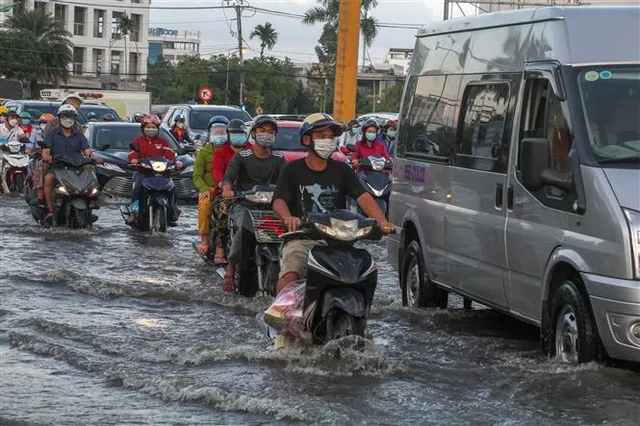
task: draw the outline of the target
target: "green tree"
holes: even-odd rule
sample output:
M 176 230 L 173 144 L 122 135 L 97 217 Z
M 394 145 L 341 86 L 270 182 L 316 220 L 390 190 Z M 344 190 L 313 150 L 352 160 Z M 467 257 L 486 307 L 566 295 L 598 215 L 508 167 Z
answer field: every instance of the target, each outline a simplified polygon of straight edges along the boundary
M 31 98 L 39 98 L 39 83 L 46 82 L 55 85 L 68 80 L 69 74 L 68 64 L 72 62 L 73 58 L 71 36 L 51 14 L 43 9 L 28 10 L 15 8 L 13 15 L 6 21 L 6 31 L 0 32 L 0 72 L 9 78 L 14 78 L 30 84 Z
M 277 42 L 278 38 L 278 34 L 270 22 L 266 22 L 265 25 L 257 25 L 254 30 L 250 35 L 250 40 L 256 37 L 260 40 L 261 44 L 260 43 L 261 48 L 260 57 L 263 58 L 265 48 L 271 51 Z
M 132 18 L 126 13 L 123 13 L 118 16 L 117 21 L 117 27 L 119 32 L 124 40 L 124 53 L 125 61 L 124 59 L 125 69 L 125 75 L 129 78 L 128 74 L 129 70 L 127 66 L 129 59 L 127 47 L 127 39 L 135 29 L 135 24 Z
M 379 102 L 376 108 L 379 111 L 394 112 L 398 112 L 400 108 L 400 104 L 403 92 L 404 82 L 396 82 L 396 84 L 384 90 L 381 95 Z

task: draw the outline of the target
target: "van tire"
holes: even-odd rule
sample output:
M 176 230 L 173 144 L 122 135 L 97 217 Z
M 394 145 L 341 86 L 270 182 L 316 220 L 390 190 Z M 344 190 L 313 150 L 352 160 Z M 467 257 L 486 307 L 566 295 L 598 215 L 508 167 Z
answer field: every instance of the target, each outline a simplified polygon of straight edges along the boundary
M 448 291 L 438 287 L 429 279 L 425 265 L 423 253 L 420 245 L 417 241 L 413 240 L 406 246 L 401 278 L 402 300 L 403 306 L 420 307 L 430 307 L 447 308 L 448 302 Z
M 597 329 L 588 301 L 573 279 L 567 279 L 559 288 L 554 296 L 549 325 L 549 337 L 550 355 L 555 356 L 564 362 L 576 364 L 603 360 L 603 354 Z

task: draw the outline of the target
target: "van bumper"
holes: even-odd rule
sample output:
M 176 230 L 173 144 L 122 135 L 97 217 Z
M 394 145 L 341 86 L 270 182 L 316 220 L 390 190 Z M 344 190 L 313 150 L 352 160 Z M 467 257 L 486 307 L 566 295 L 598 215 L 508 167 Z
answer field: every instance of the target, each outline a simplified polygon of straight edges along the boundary
M 608 354 L 612 358 L 640 363 L 640 337 L 634 336 L 631 330 L 635 326 L 640 328 L 640 281 L 613 278 L 590 274 L 582 273 L 582 279 L 589 294 L 592 308 L 600 338 Z

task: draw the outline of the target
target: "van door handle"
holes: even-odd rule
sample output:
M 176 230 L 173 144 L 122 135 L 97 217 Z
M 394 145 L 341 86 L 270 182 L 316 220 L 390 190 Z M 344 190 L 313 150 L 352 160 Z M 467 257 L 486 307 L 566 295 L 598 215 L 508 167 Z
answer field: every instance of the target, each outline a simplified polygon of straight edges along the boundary
M 509 185 L 507 192 L 507 209 L 509 210 L 513 210 L 514 204 L 514 189 L 512 185 Z
M 496 186 L 495 201 L 495 207 L 498 208 L 502 208 L 503 204 L 503 184 L 499 182 Z

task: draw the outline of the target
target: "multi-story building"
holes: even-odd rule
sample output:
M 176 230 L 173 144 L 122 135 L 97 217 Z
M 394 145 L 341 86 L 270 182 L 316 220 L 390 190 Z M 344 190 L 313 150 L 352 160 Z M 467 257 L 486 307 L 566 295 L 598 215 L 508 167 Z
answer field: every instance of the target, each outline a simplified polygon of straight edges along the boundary
M 21 7 L 34 8 L 42 8 L 50 12 L 72 36 L 73 50 L 73 62 L 69 65 L 71 77 L 67 85 L 71 87 L 117 89 L 141 89 L 141 81 L 146 77 L 148 50 L 147 30 L 149 23 L 149 0 L 101 0 L 96 4 L 83 0 L 24 0 Z M 133 28 L 129 34 L 123 35 L 119 24 L 121 16 L 126 14 L 131 19 Z M 4 20 L 0 20 L 1 26 Z
M 200 31 L 187 31 L 189 30 L 180 31 L 172 29 L 158 28 L 148 28 L 148 59 L 150 63 L 154 63 L 161 56 L 175 65 L 181 60 L 189 56 L 198 56 L 200 52 Z

